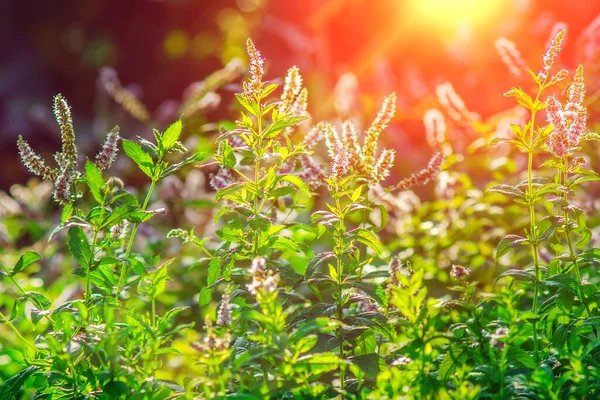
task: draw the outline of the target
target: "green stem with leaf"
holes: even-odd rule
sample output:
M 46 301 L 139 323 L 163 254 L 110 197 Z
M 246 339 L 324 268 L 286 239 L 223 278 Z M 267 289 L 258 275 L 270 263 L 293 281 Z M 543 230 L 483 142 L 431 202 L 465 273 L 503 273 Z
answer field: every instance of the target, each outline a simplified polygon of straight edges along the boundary
M 119 298 L 121 289 L 123 285 L 126 281 L 125 277 L 127 273 L 127 263 L 123 261 L 116 291 L 116 299 L 117 303 Z M 128 258 L 132 249 L 138 229 L 140 224 L 136 223 L 133 228 L 129 239 L 128 245 L 126 249 L 125 255 L 125 259 Z M 159 179 L 152 179 L 151 184 L 149 188 L 144 202 L 142 206 L 141 211 L 146 211 L 147 207 L 156 184 Z

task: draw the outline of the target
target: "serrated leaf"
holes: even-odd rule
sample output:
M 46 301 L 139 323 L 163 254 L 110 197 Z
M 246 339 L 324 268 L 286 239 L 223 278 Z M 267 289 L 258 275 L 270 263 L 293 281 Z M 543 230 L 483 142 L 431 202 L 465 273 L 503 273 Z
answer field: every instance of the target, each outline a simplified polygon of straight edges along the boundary
M 40 368 L 37 366 L 32 366 L 20 371 L 16 374 L 5 381 L 0 388 L 0 399 L 11 399 L 15 398 L 27 380 L 32 376 L 38 372 Z
M 199 307 L 203 307 L 209 304 L 212 299 L 212 288 L 207 287 L 203 287 L 200 292 L 199 297 Z
M 497 247 L 496 252 L 496 259 L 498 259 L 504 255 L 512 248 L 520 244 L 526 243 L 529 241 L 525 238 L 517 235 L 508 235 L 502 238 Z
M 375 251 L 377 254 L 381 254 L 382 250 L 383 250 L 383 246 L 380 241 L 374 233 L 370 231 L 363 228 L 358 228 L 354 233 L 356 236 L 358 241 L 364 244 Z
M 105 183 L 103 179 L 100 171 L 97 166 L 88 159 L 85 166 L 85 176 L 86 182 L 90 190 L 90 192 L 98 204 L 102 204 L 104 200 L 102 189 Z
M 140 145 L 135 142 L 128 140 L 122 139 L 122 145 L 124 150 L 127 156 L 133 160 L 138 166 L 142 172 L 148 176 L 148 177 L 153 178 L 154 163 L 151 156 L 142 149 Z
M 12 271 L 11 270 L 10 276 L 13 276 L 20 272 L 28 266 L 38 261 L 43 258 L 39 254 L 33 251 L 27 251 L 25 254 L 21 255 Z
M 280 181 L 284 181 L 288 182 L 297 187 L 300 191 L 304 193 L 305 195 L 310 196 L 310 191 L 308 187 L 302 179 L 296 175 L 288 174 L 280 177 L 279 178 Z
M 80 226 L 72 226 L 69 230 L 67 234 L 67 246 L 72 256 L 77 260 L 81 267 L 88 268 L 90 260 L 91 252 L 87 237 Z
M 166 152 L 170 150 L 173 146 L 179 140 L 183 126 L 181 119 L 170 125 L 164 132 L 161 138 L 161 144 L 165 151 Z

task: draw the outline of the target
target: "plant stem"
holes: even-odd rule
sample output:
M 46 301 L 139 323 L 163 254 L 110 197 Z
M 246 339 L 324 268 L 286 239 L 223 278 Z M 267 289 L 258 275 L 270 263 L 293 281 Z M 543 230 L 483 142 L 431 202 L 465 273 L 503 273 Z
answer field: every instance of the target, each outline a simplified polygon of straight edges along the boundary
M 156 301 L 154 297 L 152 297 L 151 302 L 151 317 L 152 327 L 155 328 L 156 326 Z
M 127 263 L 123 262 L 116 291 L 116 296 L 115 300 L 118 302 L 121 289 L 124 283 L 124 279 L 127 272 Z M 131 234 L 126 251 L 125 256 L 126 260 L 129 256 L 137 233 L 138 228 L 140 224 L 135 224 Z M 141 211 L 145 211 L 147 207 L 152 194 L 158 179 L 152 179 L 151 184 L 147 193 L 145 200 L 141 209 Z
M 7 324 L 8 327 L 30 348 L 37 352 L 38 349 L 21 334 L 20 332 L 8 318 L 0 311 L 0 319 Z
M 581 274 L 570 235 L 568 205 L 568 190 L 564 192 L 564 213 L 565 233 L 569 250 L 570 259 L 574 266 L 579 292 L 580 299 L 586 310 L 589 317 L 591 317 L 591 312 L 586 301 Z M 569 157 L 567 154 L 564 159 L 564 167 L 563 174 L 561 174 L 562 183 L 567 189 L 569 169 Z M 596 326 L 593 330 L 596 337 L 598 336 Z
M 538 247 L 537 238 L 535 237 L 536 225 L 535 210 L 533 196 L 533 183 L 532 179 L 534 146 L 535 121 L 536 111 L 535 107 L 531 112 L 531 117 L 529 129 L 528 164 L 528 199 L 530 219 L 530 235 L 535 239 L 532 245 L 535 272 L 534 291 L 534 295 L 532 309 L 533 313 L 537 313 L 538 309 L 539 286 L 540 274 L 538 255 Z M 534 346 L 534 355 L 537 364 L 539 361 L 539 348 L 537 330 L 537 321 L 532 322 Z M 543 84 L 539 86 L 534 103 L 534 108 L 537 103 L 543 89 Z
M 339 351 L 339 356 L 343 361 L 343 329 L 341 325 L 343 318 L 343 307 L 342 303 L 343 299 L 342 277 L 343 271 L 342 256 L 344 252 L 344 238 L 345 228 L 343 211 L 340 202 L 338 186 L 336 182 L 332 194 L 335 199 L 336 205 L 336 209 L 339 219 L 335 240 L 336 244 L 334 251 L 336 255 L 336 267 L 338 296 L 337 312 L 340 325 L 338 329 Z M 340 381 L 340 385 L 342 400 L 345 398 L 344 392 L 345 386 L 345 369 L 342 363 L 340 365 L 339 371 Z
M 98 230 L 95 227 L 90 253 L 90 257 L 88 263 L 86 274 L 86 287 L 85 300 L 87 306 L 90 302 L 91 292 L 91 271 L 92 265 L 94 261 L 96 243 L 97 243 Z

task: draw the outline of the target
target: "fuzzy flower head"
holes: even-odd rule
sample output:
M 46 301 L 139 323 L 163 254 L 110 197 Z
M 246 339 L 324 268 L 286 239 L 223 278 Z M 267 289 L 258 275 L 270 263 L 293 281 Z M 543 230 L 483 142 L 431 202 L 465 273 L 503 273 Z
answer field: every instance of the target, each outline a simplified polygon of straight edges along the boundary
M 562 48 L 564 39 L 566 35 L 566 29 L 562 29 L 562 30 L 558 32 L 552 41 L 550 46 L 547 50 L 543 57 L 543 66 L 541 70 L 537 75 L 540 80 L 544 82 L 548 79 L 549 73 L 551 69 L 554 64 L 556 58 L 560 52 Z
M 310 189 L 315 190 L 324 185 L 325 173 L 321 167 L 312 157 L 307 154 L 302 154 L 300 160 L 302 168 L 301 172 L 298 173 L 298 176 L 307 184 Z
M 132 91 L 122 86 L 115 70 L 109 67 L 105 67 L 101 69 L 99 77 L 99 84 L 112 99 L 133 117 L 138 120 L 143 122 L 148 120 L 150 117 L 150 113 L 147 108 Z
M 458 265 L 452 265 L 450 274 L 454 279 L 461 280 L 465 278 L 470 274 L 471 270 L 462 266 Z
M 554 127 L 548 138 L 546 144 L 549 150 L 557 157 L 561 158 L 566 156 L 573 148 L 578 146 L 586 128 L 587 116 L 587 111 L 583 104 L 585 93 L 585 87 L 583 75 L 583 67 L 580 65 L 577 70 L 573 81 L 568 88 L 567 99 L 567 103 L 563 106 L 555 97 L 551 96 L 546 101 L 547 106 L 546 111 L 548 122 Z
M 375 159 L 379 137 L 386 128 L 391 120 L 395 116 L 397 99 L 395 92 L 385 97 L 382 107 L 376 118 L 368 129 L 362 151 L 362 159 L 364 163 L 370 171 L 374 168 Z
M 512 74 L 517 76 L 521 76 L 526 68 L 525 62 L 522 58 L 520 53 L 513 42 L 505 38 L 499 38 L 495 43 L 496 48 L 502 60 Z
M 118 143 L 120 138 L 119 131 L 119 127 L 115 126 L 108 134 L 102 149 L 95 157 L 95 163 L 100 171 L 108 169 L 114 161 L 118 152 Z
M 390 175 L 390 171 L 393 166 L 395 158 L 395 150 L 386 149 L 381 152 L 380 157 L 374 169 L 370 175 L 369 180 L 370 184 L 373 185 L 378 183 L 386 179 Z
M 73 175 L 72 171 L 68 169 L 64 169 L 57 177 L 54 183 L 54 193 L 53 191 L 54 198 L 59 204 L 64 205 L 71 201 L 71 185 L 73 181 Z
M 73 168 L 76 166 L 77 156 L 77 151 L 75 143 L 75 135 L 72 122 L 71 110 L 66 100 L 60 93 L 54 97 L 54 105 L 53 109 L 56 120 L 60 128 L 62 145 L 62 158 L 67 168 Z
M 250 76 L 249 80 L 243 83 L 243 94 L 246 99 L 251 100 L 259 99 L 263 84 L 262 80 L 264 73 L 264 60 L 261 56 L 261 53 L 257 50 L 252 41 L 248 38 L 247 43 L 247 51 L 250 61 L 249 72 Z
M 302 77 L 300 74 L 299 70 L 295 65 L 289 69 L 286 75 L 280 104 L 278 108 L 280 112 L 284 112 L 291 109 L 292 106 L 299 95 L 302 89 Z
M 208 316 L 205 320 L 205 327 L 206 333 L 204 339 L 199 343 L 191 343 L 190 346 L 195 350 L 201 353 L 221 353 L 225 352 L 229 349 L 231 342 L 231 333 L 227 332 L 223 335 L 219 336 L 213 327 L 213 325 Z
M 414 186 L 419 186 L 424 185 L 432 181 L 439 172 L 444 158 L 442 153 L 437 152 L 431 159 L 428 164 L 426 168 L 422 170 L 399 182 L 392 190 L 405 190 L 410 188 Z
M 259 256 L 254 258 L 251 264 L 249 271 L 252 275 L 252 282 L 246 286 L 250 293 L 260 297 L 264 294 L 274 293 L 276 291 L 280 278 L 278 274 L 274 274 L 272 270 L 266 270 L 266 258 Z
M 441 150 L 444 156 L 449 156 L 452 152 L 452 148 L 446 139 L 447 128 L 445 119 L 442 113 L 436 109 L 431 109 L 426 111 L 423 117 L 423 121 L 426 133 L 426 138 L 430 146 L 435 149 Z
M 127 234 L 128 228 L 128 222 L 125 220 L 113 225 L 110 229 L 110 236 L 112 240 L 121 240 L 125 238 Z
M 219 169 L 218 173 L 212 176 L 209 183 L 212 188 L 217 191 L 222 189 L 228 186 L 234 182 L 233 177 L 229 169 L 223 167 Z
M 463 100 L 455 91 L 451 83 L 447 82 L 446 83 L 438 85 L 435 90 L 439 102 L 446 110 L 451 118 L 458 122 L 463 122 L 470 123 L 479 119 L 478 115 L 468 110 Z
M 23 165 L 32 173 L 45 179 L 54 181 L 58 176 L 58 170 L 47 166 L 41 156 L 37 154 L 23 138 L 19 135 L 17 144 L 19 152 Z
M 349 152 L 345 146 L 339 146 L 333 158 L 331 165 L 331 178 L 336 181 L 343 179 L 347 175 L 350 164 Z
M 232 306 L 230 300 L 230 296 L 227 292 L 223 294 L 221 303 L 218 310 L 217 316 L 217 320 L 216 325 L 224 327 L 231 325 L 231 318 Z

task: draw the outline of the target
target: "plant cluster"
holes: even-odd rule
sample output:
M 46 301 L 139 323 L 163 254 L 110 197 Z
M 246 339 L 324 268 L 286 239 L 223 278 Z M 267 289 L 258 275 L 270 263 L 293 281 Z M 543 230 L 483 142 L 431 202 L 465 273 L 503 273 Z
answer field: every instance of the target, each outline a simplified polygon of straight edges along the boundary
M 313 123 L 308 112 L 308 92 L 297 67 L 290 68 L 281 87 L 265 80 L 264 58 L 248 40 L 249 74 L 236 97 L 240 110 L 236 123 L 223 124 L 213 149 L 212 161 L 202 164 L 205 154 L 185 148 L 185 131 L 181 118 L 162 132 L 153 129 L 153 139 L 122 140 L 117 126 L 109 132 L 101 150 L 92 161 L 78 155 L 70 107 L 62 96 L 55 96 L 55 116 L 61 131 L 62 150 L 54 155 L 56 167 L 51 167 L 20 137 L 19 149 L 24 166 L 49 183 L 16 188 L 12 196 L 2 194 L 0 211 L 19 222 L 29 214 L 43 216 L 50 191 L 61 208 L 58 227 L 39 226 L 36 238 L 48 243 L 8 257 L 13 264 L 0 264 L 3 337 L 0 398 L 73 399 L 246 399 L 331 398 L 354 399 L 423 398 L 461 399 L 548 398 L 593 398 L 600 393 L 599 304 L 595 267 L 600 261 L 600 250 L 592 245 L 596 220 L 588 217 L 580 184 L 600 179 L 582 155 L 583 143 L 599 139 L 587 130 L 584 69 L 553 71 L 567 31 L 563 30 L 552 40 L 539 73 L 531 72 L 533 92 L 514 87 L 504 96 L 514 98 L 527 114 L 526 122 L 511 125 L 513 136 L 494 139 L 491 145 L 512 145 L 524 163 L 524 180 L 518 183 L 516 164 L 505 161 L 495 178 L 517 184 L 492 184 L 485 191 L 474 186 L 467 174 L 458 171 L 465 157 L 453 149 L 443 111 L 433 109 L 424 114 L 425 133 L 434 153 L 425 169 L 394 183 L 388 182 L 397 153 L 391 149 L 379 150 L 380 139 L 396 112 L 396 95 L 386 96 L 379 112 L 362 136 L 357 122 Z M 200 232 L 185 223 L 164 226 L 173 191 L 184 192 L 175 172 L 195 173 L 206 170 L 215 199 L 185 201 L 182 207 L 202 207 L 211 227 Z M 453 122 L 484 132 L 487 124 L 467 108 L 449 83 L 436 88 L 440 103 Z M 194 114 L 204 109 L 207 95 L 234 76 L 235 63 L 191 89 L 180 109 Z M 119 147 L 150 182 L 145 195 L 140 197 L 117 176 L 108 176 Z M 151 125 L 148 111 L 105 70 L 105 89 L 134 117 Z M 496 43 L 513 73 L 525 68 L 515 45 L 505 39 Z M 436 199 L 422 203 L 410 189 L 435 181 Z M 38 203 L 24 200 L 37 189 Z

